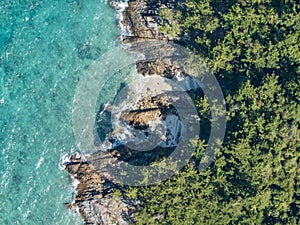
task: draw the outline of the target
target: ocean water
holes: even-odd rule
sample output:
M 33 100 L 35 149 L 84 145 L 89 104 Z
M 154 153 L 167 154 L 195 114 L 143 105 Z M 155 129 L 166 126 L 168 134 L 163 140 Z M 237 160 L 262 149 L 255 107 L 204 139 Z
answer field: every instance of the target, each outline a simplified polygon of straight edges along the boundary
M 72 213 L 64 206 L 64 202 L 70 202 L 74 191 L 69 176 L 61 167 L 61 158 L 66 154 L 78 151 L 72 129 L 72 103 L 78 82 L 90 64 L 101 55 L 120 44 L 120 32 L 115 12 L 105 0 L 0 0 L 0 7 L 0 225 L 20 224 L 24 225 L 65 224 L 82 224 L 82 220 L 79 214 Z

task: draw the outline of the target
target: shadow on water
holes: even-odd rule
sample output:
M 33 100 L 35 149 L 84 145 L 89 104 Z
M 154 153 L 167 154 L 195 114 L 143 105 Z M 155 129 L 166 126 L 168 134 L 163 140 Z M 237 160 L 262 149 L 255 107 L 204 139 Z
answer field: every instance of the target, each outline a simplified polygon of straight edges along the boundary
M 112 114 L 108 106 L 113 103 L 109 102 L 106 102 L 108 103 L 103 103 L 101 104 L 97 113 L 96 116 L 95 124 L 97 133 L 96 134 L 99 138 L 101 142 L 104 142 L 107 137 L 107 135 L 113 131 L 112 122 Z M 114 101 L 116 96 L 126 87 L 126 83 L 122 82 L 116 93 L 117 93 L 115 96 L 113 101 Z

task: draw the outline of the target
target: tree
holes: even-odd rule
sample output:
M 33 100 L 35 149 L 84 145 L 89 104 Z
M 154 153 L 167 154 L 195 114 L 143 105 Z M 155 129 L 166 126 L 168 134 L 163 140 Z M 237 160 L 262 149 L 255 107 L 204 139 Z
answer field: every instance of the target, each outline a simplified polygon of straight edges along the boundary
M 180 36 L 182 42 L 205 60 L 220 82 L 226 98 L 228 123 L 225 139 L 222 148 L 213 164 L 205 171 L 197 171 L 197 159 L 201 158 L 207 140 L 200 136 L 194 158 L 180 173 L 164 182 L 148 187 L 137 188 L 134 193 L 141 201 L 142 207 L 136 218 L 137 224 L 280 224 L 300 224 L 300 176 L 299 172 L 300 140 L 300 102 L 299 82 L 300 64 L 299 37 L 300 5 L 293 1 L 273 1 L 263 0 L 243 1 L 187 0 L 181 12 L 167 11 L 161 14 L 166 21 L 171 18 L 173 22 L 163 24 L 162 31 L 166 25 L 171 26 L 177 20 L 177 26 L 168 30 Z M 204 119 L 209 120 L 209 110 L 205 96 L 195 99 L 200 114 Z

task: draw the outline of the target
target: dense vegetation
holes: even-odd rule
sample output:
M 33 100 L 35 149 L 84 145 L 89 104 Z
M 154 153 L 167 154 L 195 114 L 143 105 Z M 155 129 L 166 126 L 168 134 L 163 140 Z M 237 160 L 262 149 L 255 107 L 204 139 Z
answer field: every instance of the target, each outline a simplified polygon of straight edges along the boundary
M 183 43 L 204 59 L 215 74 L 221 85 L 226 98 L 228 123 L 225 139 L 222 148 L 213 164 L 206 171 L 197 171 L 195 159 L 177 175 L 162 183 L 150 187 L 140 188 L 130 188 L 126 193 L 132 197 L 139 197 L 143 206 L 136 219 L 138 224 L 268 224 L 300 224 L 300 173 L 299 169 L 300 143 L 300 104 L 299 78 L 300 72 L 300 5 L 293 1 L 244 0 L 232 1 L 200 0 L 202 1 L 186 0 L 184 9 L 166 10 L 162 13 L 165 21 L 162 30 L 173 36 L 179 35 Z M 198 99 L 199 110 L 204 116 L 207 109 L 202 107 L 205 97 Z M 206 141 L 199 140 L 198 150 L 202 150 Z

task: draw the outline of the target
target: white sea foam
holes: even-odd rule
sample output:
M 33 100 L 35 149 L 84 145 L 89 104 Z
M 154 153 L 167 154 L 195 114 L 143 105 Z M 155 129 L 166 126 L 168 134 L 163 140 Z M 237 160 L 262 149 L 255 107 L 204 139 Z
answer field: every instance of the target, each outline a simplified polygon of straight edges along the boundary
M 25 213 L 22 214 L 23 221 L 24 220 L 26 220 L 28 216 L 31 211 L 32 210 L 27 209 L 25 212 Z
M 77 189 L 77 187 L 79 184 L 80 183 L 79 180 L 73 177 L 72 178 L 72 185 L 75 190 Z
M 58 166 L 60 170 L 65 170 L 66 166 L 66 164 L 70 162 L 71 160 L 71 155 L 75 155 L 76 159 L 80 159 L 80 157 L 83 161 L 87 161 L 89 156 L 91 155 L 89 154 L 85 154 L 87 153 L 83 154 L 78 152 L 74 152 L 70 154 L 65 154 L 61 155 L 60 160 L 60 164 L 59 162 Z
M 65 165 L 69 162 L 70 162 L 70 155 L 66 154 L 63 154 L 60 158 L 60 162 L 58 166 L 60 170 L 65 170 L 65 166 L 66 167 Z
M 119 26 L 121 29 L 121 35 L 130 36 L 132 35 L 131 31 L 129 26 L 124 26 L 124 24 L 122 22 L 124 18 L 123 16 L 123 12 L 128 6 L 128 0 L 124 0 L 126 1 L 111 1 L 110 4 L 112 7 L 116 9 L 116 14 L 117 18 L 119 21 Z
M 199 88 L 201 88 L 201 90 L 204 86 L 203 84 L 196 80 L 196 79 L 189 76 L 181 75 L 183 74 L 179 74 L 175 76 L 174 79 L 179 86 L 184 90 L 186 91 L 195 90 Z
M 67 163 L 70 162 L 70 155 L 66 154 L 62 156 L 61 159 L 60 169 L 65 169 Z M 76 196 L 77 192 L 77 188 L 80 182 L 75 176 L 70 176 L 72 181 L 72 188 L 74 191 Z M 76 158 L 82 156 L 78 153 L 76 153 Z M 72 203 L 75 203 L 75 200 L 73 199 Z
M 44 157 L 40 157 L 40 158 L 36 165 L 36 169 L 38 169 L 44 161 Z

